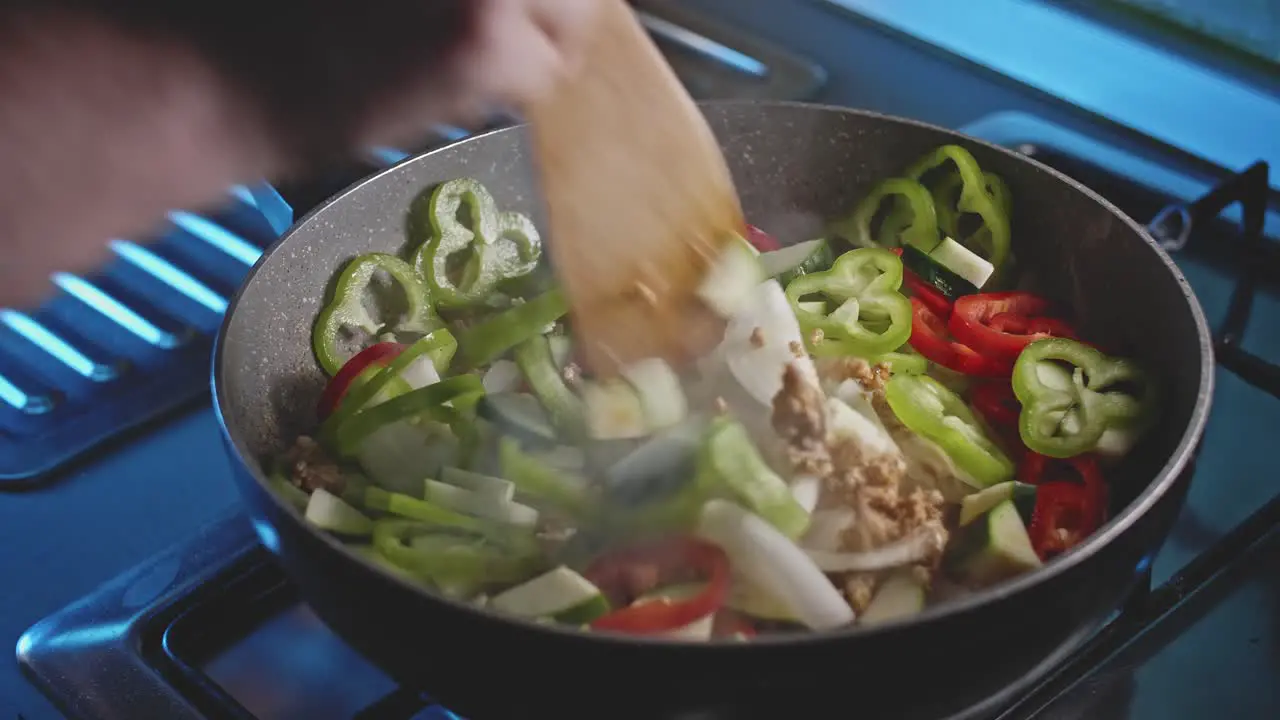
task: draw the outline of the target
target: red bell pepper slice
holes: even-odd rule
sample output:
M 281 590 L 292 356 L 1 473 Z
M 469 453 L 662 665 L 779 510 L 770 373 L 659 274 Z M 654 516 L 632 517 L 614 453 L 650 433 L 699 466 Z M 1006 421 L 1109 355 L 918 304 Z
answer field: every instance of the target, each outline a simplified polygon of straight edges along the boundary
M 1000 442 L 1002 447 L 1014 462 L 1019 462 L 1028 451 L 1021 439 L 1018 428 L 1021 406 L 1008 380 L 993 380 L 975 384 L 969 391 L 969 402 L 973 409 L 985 420 Z
M 1083 541 L 1106 520 L 1107 491 L 1096 456 L 1082 455 L 1062 460 L 1055 459 L 1029 451 L 1023 461 L 1019 474 L 1021 480 L 1037 485 L 1036 502 L 1028 532 L 1033 547 L 1042 560 L 1047 560 L 1073 547 Z M 1064 469 L 1070 479 L 1062 479 Z
M 729 560 L 718 546 L 692 537 L 678 536 L 625 549 L 598 559 L 586 570 L 585 577 L 596 585 L 620 609 L 600 617 L 591 623 L 592 629 L 643 635 L 666 632 L 680 628 L 720 610 L 727 596 L 729 580 Z M 691 580 L 690 573 L 706 584 L 696 596 L 682 600 L 660 599 L 634 604 L 634 600 L 645 591 L 667 585 Z
M 990 424 L 998 428 L 1009 427 L 1016 427 L 1019 421 L 1021 406 L 1015 395 L 1009 382 L 991 381 L 975 385 L 970 392 L 970 405 Z
M 1048 300 L 1027 292 L 1000 292 L 964 296 L 956 300 L 947 326 L 953 336 L 986 357 L 1007 362 L 1011 366 L 1025 347 L 1032 342 L 1049 337 L 1077 338 L 1076 332 L 1068 323 L 1046 315 L 1051 307 Z
M 951 316 L 953 306 L 952 302 L 936 288 L 922 279 L 909 269 L 904 267 L 903 278 L 903 284 L 907 288 L 909 296 L 918 298 L 937 315 L 945 321 Z M 892 250 L 897 256 L 901 257 L 903 249 L 899 247 Z
M 746 240 L 758 251 L 762 253 L 774 251 L 782 248 L 781 243 L 770 235 L 753 225 L 748 224 Z
M 912 297 L 911 301 L 913 309 L 913 321 L 909 345 L 932 362 L 962 374 L 989 377 L 1006 377 L 1011 374 L 1012 364 L 986 358 L 964 344 L 951 339 L 946 329 L 946 322 L 918 297 Z
M 367 368 L 373 366 L 385 366 L 405 349 L 405 345 L 393 342 L 380 342 L 365 348 L 348 360 L 327 384 L 318 402 L 317 409 L 318 416 L 322 420 L 336 410 L 355 379 Z

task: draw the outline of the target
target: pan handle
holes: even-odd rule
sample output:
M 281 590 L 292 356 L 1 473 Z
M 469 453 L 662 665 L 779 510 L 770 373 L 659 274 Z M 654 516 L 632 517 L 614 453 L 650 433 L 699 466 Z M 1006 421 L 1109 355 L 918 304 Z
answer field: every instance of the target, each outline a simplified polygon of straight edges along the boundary
M 1261 160 L 1243 171 L 1228 178 L 1197 200 L 1186 204 L 1173 204 L 1160 211 L 1148 226 L 1148 230 L 1166 250 L 1175 251 L 1183 248 L 1196 227 L 1212 221 L 1233 203 L 1240 202 L 1242 213 L 1240 274 L 1232 293 L 1227 312 L 1213 339 L 1216 361 L 1251 385 L 1280 399 L 1280 367 L 1244 349 L 1243 340 L 1247 329 L 1257 287 L 1266 271 L 1271 270 L 1264 228 L 1269 192 L 1269 165 Z

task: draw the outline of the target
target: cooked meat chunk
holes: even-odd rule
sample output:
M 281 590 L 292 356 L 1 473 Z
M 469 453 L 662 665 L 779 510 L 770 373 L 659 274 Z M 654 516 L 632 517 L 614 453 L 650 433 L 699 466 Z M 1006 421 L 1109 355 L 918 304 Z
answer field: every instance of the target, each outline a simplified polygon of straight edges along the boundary
M 786 454 L 796 473 L 823 478 L 831 474 L 831 460 L 826 446 L 827 431 L 825 398 L 821 390 L 806 378 L 797 365 L 789 364 L 784 371 L 781 388 L 773 401 L 772 424 L 775 431 L 786 444 Z
M 294 444 L 286 454 L 285 459 L 289 469 L 289 478 L 292 484 L 309 492 L 320 488 L 335 494 L 339 494 L 345 490 L 345 479 L 339 467 L 316 441 L 307 435 L 297 437 Z

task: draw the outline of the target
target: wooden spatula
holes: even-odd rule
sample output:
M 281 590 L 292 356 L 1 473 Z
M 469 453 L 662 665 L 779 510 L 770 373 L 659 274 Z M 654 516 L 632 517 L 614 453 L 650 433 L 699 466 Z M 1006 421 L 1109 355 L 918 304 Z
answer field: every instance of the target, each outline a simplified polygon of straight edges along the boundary
M 583 339 L 584 359 L 593 371 L 607 377 L 634 360 L 655 356 L 678 364 L 712 347 L 721 336 L 724 320 L 698 295 L 708 271 L 746 226 L 726 162 L 706 121 L 624 0 L 600 0 L 599 17 L 579 72 L 561 81 L 550 97 L 525 110 L 532 127 L 541 181 L 548 205 L 551 255 L 570 301 L 575 335 Z

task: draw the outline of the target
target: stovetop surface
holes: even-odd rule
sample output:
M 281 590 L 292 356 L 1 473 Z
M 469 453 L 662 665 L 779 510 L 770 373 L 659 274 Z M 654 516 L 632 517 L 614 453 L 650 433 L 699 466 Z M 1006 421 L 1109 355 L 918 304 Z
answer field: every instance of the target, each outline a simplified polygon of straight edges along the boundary
M 0 643 L 14 645 L 25 628 L 156 553 L 190 539 L 194 530 L 235 509 L 236 501 L 211 410 L 201 406 L 73 467 L 40 491 L 0 495 L 0 569 Z M 1116 651 L 1108 665 L 1036 717 L 1142 718 L 1203 717 L 1218 711 L 1232 717 L 1280 717 L 1280 700 L 1271 679 L 1279 672 L 1275 577 L 1280 577 L 1279 541 L 1272 533 L 1212 587 L 1192 597 L 1130 647 Z M 962 129 L 997 112 L 1049 119 L 1053 127 L 1086 135 L 1093 149 L 1104 146 L 1145 157 L 1156 150 L 1131 134 L 1106 127 L 1043 96 L 974 71 L 972 67 L 903 43 L 901 39 L 807 3 L 789 3 L 784 11 L 772 0 L 696 0 L 689 4 L 816 60 L 829 74 L 818 100 L 908 115 Z M 1186 508 L 1152 569 L 1157 587 L 1277 495 L 1270 442 L 1280 424 L 1280 401 L 1253 390 L 1229 372 L 1219 370 L 1214 410 Z M 381 689 L 376 672 L 334 647 L 327 632 L 305 633 L 304 643 L 286 642 L 292 630 L 313 627 L 304 610 L 269 622 L 264 632 L 212 659 L 209 671 L 232 685 L 231 668 L 242 681 L 260 678 L 237 653 L 326 678 L 336 662 L 346 678 L 368 673 L 364 693 Z M 0 718 L 53 719 L 63 715 L 22 676 L 14 662 L 0 666 Z M 1212 322 L 1223 316 L 1231 286 L 1231 273 L 1190 249 L 1177 258 Z M 1274 290 L 1259 293 L 1246 345 L 1265 358 L 1280 358 L 1280 334 Z M 345 693 L 326 681 L 309 693 L 285 693 L 275 678 L 246 701 L 269 719 L 268 704 L 326 699 L 325 707 L 354 709 L 362 698 L 339 699 L 323 693 Z M 1159 208 L 1163 200 L 1120 184 L 1102 191 L 1142 221 Z M 58 640 L 65 647 L 93 645 L 113 628 L 90 628 Z M 994 139 L 1011 144 L 1042 141 L 1036 134 Z M 1203 177 L 1203 163 L 1187 163 L 1189 177 Z M 311 190 L 313 203 L 342 184 Z M 280 713 L 274 717 L 327 717 Z

